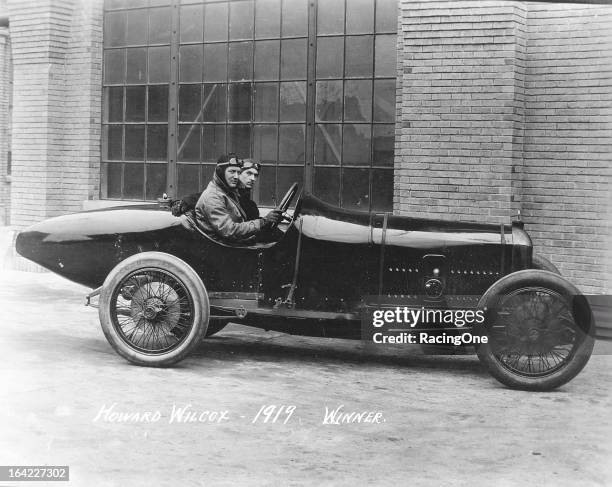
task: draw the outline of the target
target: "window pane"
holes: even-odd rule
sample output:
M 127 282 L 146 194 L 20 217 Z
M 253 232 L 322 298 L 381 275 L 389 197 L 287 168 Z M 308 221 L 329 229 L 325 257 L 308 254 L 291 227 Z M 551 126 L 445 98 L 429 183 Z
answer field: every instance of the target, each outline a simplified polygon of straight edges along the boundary
M 265 205 L 274 206 L 279 202 L 279 198 L 276 195 L 276 166 L 270 166 L 262 170 L 258 181 L 259 189 L 259 205 Z
M 200 125 L 180 125 L 179 128 L 178 151 L 178 155 L 177 157 L 179 161 L 191 161 L 196 162 L 200 161 Z
M 202 42 L 203 38 L 203 5 L 195 5 L 193 6 L 182 6 L 180 10 L 180 42 Z
M 104 83 L 123 83 L 125 78 L 125 50 L 121 49 L 119 50 L 113 50 L 105 51 L 104 56 Z
M 282 0 L 282 37 L 297 36 L 303 36 L 307 35 L 308 19 L 308 11 L 307 0 Z
M 149 10 L 149 44 L 166 44 L 170 42 L 170 38 L 171 8 L 153 8 Z
M 374 83 L 374 121 L 379 122 L 395 122 L 396 89 L 396 80 L 376 80 Z
M 251 109 L 252 87 L 251 83 L 233 83 L 229 85 L 229 121 L 250 121 L 252 117 Z
M 279 77 L 280 42 L 276 40 L 270 41 L 259 41 L 255 43 L 255 80 L 277 80 Z
M 201 192 L 206 188 L 210 181 L 212 181 L 215 169 L 215 165 L 205 164 L 201 166 L 200 186 L 199 191 Z
M 223 82 L 227 80 L 227 44 L 213 44 L 204 46 L 204 81 L 219 81 Z
M 145 125 L 125 125 L 125 160 L 129 160 L 144 161 Z
M 227 3 L 211 3 L 204 6 L 204 42 L 215 41 L 223 41 L 228 39 L 228 8 Z
M 137 10 L 135 11 L 131 11 L 127 13 L 126 43 L 129 45 L 147 45 L 147 18 L 143 10 Z
M 280 121 L 305 121 L 306 113 L 306 82 L 285 82 L 280 84 Z
M 178 179 L 177 183 L 178 187 L 177 192 L 178 197 L 184 196 L 193 193 L 199 192 L 199 165 L 181 164 L 177 164 L 178 172 Z
M 254 7 L 253 0 L 238 0 L 230 2 L 230 40 L 245 39 L 253 39 L 253 25 Z
M 346 38 L 345 76 L 349 77 L 371 77 L 373 69 L 373 36 L 350 36 Z
M 147 125 L 147 161 L 168 161 L 167 153 L 168 133 L 168 128 L 167 124 L 162 124 L 158 125 Z
M 322 200 L 337 206 L 339 206 L 340 172 L 340 168 L 330 168 L 316 167 L 314 175 L 314 194 Z
M 200 112 L 201 104 L 201 85 L 179 85 L 179 121 L 195 121 Z
M 342 77 L 343 60 L 344 56 L 343 37 L 330 37 L 328 38 L 317 38 L 317 45 L 316 74 L 318 79 L 325 78 L 338 78 Z
M 168 121 L 168 86 L 165 85 L 148 86 L 149 93 L 148 100 L 148 122 Z
M 340 121 L 342 116 L 342 81 L 321 81 L 316 83 L 316 117 L 317 121 Z
M 397 0 L 376 0 L 376 32 L 397 32 L 398 14 L 398 4 Z
M 144 121 L 145 119 L 145 86 L 128 86 L 126 89 L 126 107 L 125 118 L 127 122 Z
M 134 48 L 130 49 L 126 49 L 127 61 L 127 69 L 126 82 L 129 83 L 140 83 L 138 84 L 146 83 L 146 54 L 147 56 L 146 48 Z
M 368 80 L 350 80 L 345 82 L 344 101 L 345 112 L 344 117 L 344 121 L 371 121 L 372 103 L 372 81 Z
M 281 79 L 306 79 L 307 61 L 306 63 L 307 53 L 307 39 L 292 39 L 281 41 Z
M 257 0 L 255 6 L 255 38 L 270 37 L 280 37 L 280 0 Z
M 342 208 L 355 209 L 365 211 L 369 211 L 369 169 L 342 169 Z
M 372 198 L 371 211 L 379 211 L 383 210 L 390 211 L 393 209 L 393 170 L 387 169 L 376 169 L 372 171 Z
M 277 200 L 283 197 L 289 189 L 293 183 L 298 182 L 299 188 L 303 188 L 303 183 L 304 167 L 302 166 L 295 167 L 279 166 L 277 171 Z M 297 200 L 293 200 L 291 207 L 295 207 Z
M 379 77 L 383 77 L 387 76 L 394 77 L 396 76 L 396 64 L 397 60 L 396 45 L 396 41 L 397 39 L 395 35 L 377 35 L 375 41 L 375 76 Z
M 202 78 L 202 70 L 203 62 L 202 45 L 188 45 L 186 46 L 181 46 L 179 52 L 179 66 L 180 82 L 201 82 Z
M 370 151 L 371 125 L 367 124 L 345 124 L 343 128 L 343 165 L 369 165 L 370 159 Z
M 205 122 L 221 122 L 226 120 L 227 99 L 226 88 L 226 84 L 206 84 L 204 87 L 203 100 L 202 107 L 203 113 L 202 117 Z
M 237 81 L 246 80 L 251 80 L 253 73 L 253 55 L 252 51 L 253 47 L 253 43 L 249 42 L 240 42 L 238 43 L 231 43 L 229 49 L 229 79 Z
M 123 119 L 123 87 L 109 87 L 105 89 L 105 99 L 106 103 L 105 116 L 105 121 L 112 122 L 121 122 Z
M 373 144 L 373 164 L 378 165 L 393 166 L 394 160 L 394 154 L 395 128 L 393 124 L 382 124 L 378 125 L 374 125 Z
M 341 160 L 341 151 L 342 147 L 341 142 L 341 124 L 317 124 L 315 135 L 315 164 L 320 165 L 339 165 Z
M 144 181 L 144 164 L 124 164 L 124 197 L 132 199 L 142 199 L 144 195 L 143 193 Z
M 279 163 L 303 163 L 305 160 L 305 130 L 304 125 L 279 125 Z
M 109 47 L 122 46 L 126 44 L 126 12 L 110 12 L 105 14 L 104 25 L 104 45 Z
M 106 137 L 107 141 L 106 146 L 106 154 L 103 155 L 104 159 L 109 160 L 122 160 L 122 143 L 123 125 L 110 125 L 106 127 Z
M 103 188 L 103 192 L 102 197 L 113 198 L 121 198 L 121 182 L 122 164 L 107 164 L 106 183 L 106 192 Z
M 255 112 L 254 121 L 265 121 L 274 122 L 278 120 L 278 83 L 255 83 Z
M 317 34 L 340 34 L 344 33 L 344 0 L 326 0 L 324 1 L 319 1 L 317 8 Z
M 346 25 L 346 30 L 347 34 L 352 34 L 369 33 L 373 32 L 374 24 L 374 0 L 347 0 Z
M 274 163 L 277 159 L 277 125 L 254 125 L 254 155 L 255 160 L 264 163 Z
M 203 161 L 216 162 L 219 156 L 226 153 L 226 146 L 225 125 L 203 125 L 202 155 Z
M 146 190 L 145 199 L 150 200 L 155 200 L 162 197 L 166 188 L 166 180 L 167 164 L 146 164 Z
M 149 0 L 149 5 L 152 6 L 163 6 L 171 4 L 171 0 Z M 137 0 L 135 1 L 141 2 L 146 4 L 146 1 L 142 0 Z M 183 3 L 187 3 L 189 2 L 183 1 L 180 2 Z M 190 2 L 193 3 L 195 2 Z
M 170 62 L 170 47 L 153 47 L 148 49 L 149 53 L 149 82 L 154 83 L 165 83 L 169 82 Z
M 228 125 L 228 152 L 234 152 L 241 158 L 251 157 L 250 143 L 251 135 L 251 127 L 248 125 Z

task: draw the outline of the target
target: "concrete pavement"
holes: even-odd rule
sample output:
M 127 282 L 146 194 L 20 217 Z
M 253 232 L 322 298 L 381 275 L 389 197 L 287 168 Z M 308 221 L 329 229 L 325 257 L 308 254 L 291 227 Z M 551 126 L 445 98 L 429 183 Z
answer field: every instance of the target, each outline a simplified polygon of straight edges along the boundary
M 193 355 L 173 369 L 154 369 L 132 366 L 115 354 L 101 332 L 96 310 L 82 306 L 87 289 L 53 275 L 3 270 L 0 279 L 0 341 L 2 353 L 0 373 L 0 465 L 70 465 L 73 486 L 310 485 L 410 485 L 421 486 L 608 485 L 612 484 L 611 355 L 596 353 L 580 376 L 554 393 L 530 393 L 506 389 L 489 376 L 474 356 L 422 356 L 418 348 L 401 347 L 367 350 L 358 342 L 296 337 L 233 325 L 201 345 Z M 372 421 L 348 424 L 325 424 L 326 414 L 342 406 L 344 411 L 366 412 Z

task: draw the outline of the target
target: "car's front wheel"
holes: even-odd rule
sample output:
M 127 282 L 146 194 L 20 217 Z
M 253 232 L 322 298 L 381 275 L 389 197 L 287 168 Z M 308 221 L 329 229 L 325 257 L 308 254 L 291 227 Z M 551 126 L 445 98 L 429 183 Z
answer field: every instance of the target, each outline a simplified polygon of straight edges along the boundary
M 172 255 L 158 252 L 145 252 L 130 257 L 120 263 L 110 272 L 105 281 L 100 296 L 99 317 L 106 338 L 118 354 L 135 364 L 147 366 L 169 366 L 185 358 L 206 334 L 210 312 L 207 292 L 200 278 L 188 264 Z
M 556 388 L 568 382 L 580 372 L 589 360 L 594 344 L 594 323 L 589 304 L 580 291 L 562 277 L 549 271 L 533 270 L 524 270 L 506 276 L 493 285 L 482 298 L 479 306 L 485 310 L 485 327 L 483 331 L 489 341 L 480 345 L 477 350 L 479 358 L 497 380 L 512 388 L 543 391 Z

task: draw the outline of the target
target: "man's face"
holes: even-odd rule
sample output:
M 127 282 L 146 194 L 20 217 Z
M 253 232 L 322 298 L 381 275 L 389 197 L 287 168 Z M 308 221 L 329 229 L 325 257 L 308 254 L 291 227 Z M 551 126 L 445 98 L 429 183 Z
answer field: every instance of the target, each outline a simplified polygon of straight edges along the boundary
M 240 170 L 240 168 L 235 166 L 229 166 L 225 171 L 224 175 L 227 185 L 231 188 L 236 188 L 238 185 Z
M 252 189 L 259 176 L 258 170 L 254 168 L 250 168 L 241 172 L 239 178 L 242 185 L 248 189 Z

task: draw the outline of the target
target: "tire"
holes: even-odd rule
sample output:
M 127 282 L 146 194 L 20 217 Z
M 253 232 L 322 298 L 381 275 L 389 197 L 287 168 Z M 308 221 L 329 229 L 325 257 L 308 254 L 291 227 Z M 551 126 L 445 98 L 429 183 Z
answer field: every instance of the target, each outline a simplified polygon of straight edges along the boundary
M 537 254 L 533 254 L 532 261 L 532 269 L 545 270 L 554 273 L 558 275 L 562 275 L 558 268 L 547 259 Z
M 210 312 L 208 296 L 201 279 L 191 267 L 180 259 L 169 254 L 158 252 L 143 252 L 130 257 L 121 262 L 107 276 L 100 295 L 99 316 L 103 332 L 111 345 L 118 354 L 134 364 L 145 366 L 162 367 L 175 364 L 187 356 L 206 334 Z
M 592 313 L 586 298 L 570 283 L 560 276 L 549 271 L 535 270 L 522 270 L 506 276 L 493 285 L 480 300 L 479 308 L 485 310 L 484 334 L 488 336 L 488 342 L 480 344 L 477 350 L 478 357 L 496 379 L 510 388 L 538 391 L 552 390 L 570 381 L 583 369 L 590 357 L 594 343 L 594 323 Z
M 214 335 L 222 330 L 228 325 L 228 321 L 215 320 L 211 319 L 209 322 L 206 334 L 205 335 L 206 338 L 210 337 Z

